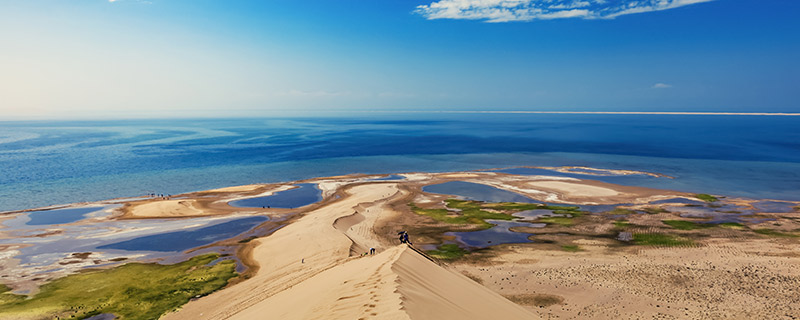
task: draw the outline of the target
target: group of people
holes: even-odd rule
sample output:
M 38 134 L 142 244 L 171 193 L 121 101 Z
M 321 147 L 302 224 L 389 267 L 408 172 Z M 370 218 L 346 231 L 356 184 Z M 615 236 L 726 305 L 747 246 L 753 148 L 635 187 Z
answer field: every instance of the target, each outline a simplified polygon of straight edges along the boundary
M 170 197 L 171 199 L 171 195 L 169 194 L 161 194 L 151 193 L 147 195 L 152 198 L 159 198 L 162 200 L 169 200 Z
M 400 242 L 402 243 L 406 243 L 410 245 L 412 244 L 409 239 L 408 233 L 405 231 L 400 231 L 402 232 L 398 232 Z

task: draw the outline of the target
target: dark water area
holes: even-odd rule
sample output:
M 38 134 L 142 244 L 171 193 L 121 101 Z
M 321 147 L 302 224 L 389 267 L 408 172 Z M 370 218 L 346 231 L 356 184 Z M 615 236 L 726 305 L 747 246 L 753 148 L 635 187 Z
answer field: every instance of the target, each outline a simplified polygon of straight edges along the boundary
M 229 205 L 237 207 L 259 208 L 263 207 L 280 208 L 296 208 L 305 206 L 322 200 L 321 190 L 314 184 L 306 184 L 297 184 L 298 188 L 282 191 L 269 196 L 250 198 L 233 201 L 229 202 Z
M 175 252 L 181 251 L 209 244 L 218 241 L 234 237 L 247 231 L 255 227 L 265 221 L 270 220 L 266 217 L 248 217 L 218 224 L 193 230 L 181 231 L 158 234 L 141 237 L 97 247 L 99 249 L 115 249 L 131 251 L 146 251 Z
M 84 208 L 72 208 L 37 211 L 32 211 L 27 214 L 30 219 L 26 224 L 29 225 L 49 225 L 71 223 L 83 219 L 87 214 L 104 209 L 106 207 L 88 207 Z
M 486 220 L 496 226 L 486 230 L 467 232 L 448 232 L 446 235 L 456 236 L 457 240 L 471 247 L 482 248 L 505 243 L 522 243 L 533 242 L 527 238 L 532 234 L 526 233 L 521 233 L 508 230 L 513 227 L 526 227 L 537 226 L 534 224 L 524 222 L 497 220 Z
M 454 171 L 520 166 L 576 166 L 636 170 L 666 174 L 676 179 L 644 177 L 581 177 L 617 183 L 704 193 L 765 199 L 800 200 L 800 134 L 796 117 L 647 115 L 526 115 L 388 114 L 380 116 L 361 115 L 336 118 L 209 119 L 110 121 L 46 121 L 0 122 L 0 211 L 24 209 L 59 204 L 138 196 L 153 192 L 173 194 L 244 184 L 289 181 L 350 173 L 379 174 Z
M 444 183 L 426 186 L 421 189 L 425 192 L 459 196 L 471 200 L 490 202 L 511 202 L 538 203 L 538 202 L 520 194 L 481 184 L 459 181 L 453 181 Z

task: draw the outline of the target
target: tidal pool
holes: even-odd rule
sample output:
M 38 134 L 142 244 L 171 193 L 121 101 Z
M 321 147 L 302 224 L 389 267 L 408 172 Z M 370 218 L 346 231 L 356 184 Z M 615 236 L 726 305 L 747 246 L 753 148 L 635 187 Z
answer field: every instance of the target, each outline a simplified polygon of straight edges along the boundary
M 104 209 L 106 207 L 86 207 L 84 208 L 73 208 L 37 211 L 30 212 L 27 216 L 31 219 L 25 224 L 30 225 L 41 225 L 62 224 L 74 222 L 83 219 L 86 214 Z
M 459 181 L 452 181 L 444 183 L 425 186 L 422 190 L 425 192 L 459 196 L 471 200 L 487 202 L 511 202 L 538 203 L 532 199 L 517 193 L 500 189 L 490 186 L 481 184 Z
M 15 214 L 15 217 L 4 222 L 2 224 L 12 229 L 24 229 L 39 228 L 42 226 L 46 226 L 66 224 L 76 222 L 85 218 L 98 216 L 97 212 L 119 206 L 117 205 L 109 205 L 107 206 L 100 206 L 44 210 L 32 211 Z
M 99 249 L 115 249 L 131 251 L 157 251 L 162 252 L 181 251 L 213 243 L 214 242 L 234 237 L 251 229 L 263 222 L 269 220 L 268 217 L 253 217 L 243 218 L 193 230 L 180 231 L 150 235 L 96 247 Z
M 494 227 L 485 230 L 468 232 L 449 232 L 445 234 L 455 236 L 457 240 L 471 247 L 482 248 L 505 243 L 522 243 L 533 242 L 527 238 L 532 234 L 526 233 L 521 233 L 508 230 L 513 227 L 535 227 L 539 225 L 523 222 L 499 220 L 485 220 L 495 225 Z
M 308 183 L 303 184 L 297 184 L 298 188 L 278 192 L 269 196 L 242 199 L 229 202 L 229 205 L 237 207 L 258 208 L 264 207 L 277 208 L 287 208 L 291 209 L 301 207 L 320 201 L 322 198 L 321 190 L 317 188 L 316 184 Z

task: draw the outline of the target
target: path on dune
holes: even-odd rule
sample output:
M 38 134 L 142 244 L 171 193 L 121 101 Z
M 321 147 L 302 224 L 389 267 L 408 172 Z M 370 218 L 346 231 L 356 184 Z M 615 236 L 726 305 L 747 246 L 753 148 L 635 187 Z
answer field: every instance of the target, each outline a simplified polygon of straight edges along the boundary
M 377 221 L 390 218 L 394 213 L 387 204 L 408 195 L 393 183 L 375 183 L 350 187 L 345 197 L 313 211 L 269 236 L 256 240 L 253 257 L 260 267 L 253 278 L 187 304 L 180 311 L 166 315 L 165 319 L 422 319 L 465 319 L 498 317 L 504 319 L 530 319 L 534 316 L 522 308 L 460 274 L 451 272 L 433 263 L 404 245 L 385 243 L 372 230 Z M 363 257 L 359 255 L 373 246 L 379 254 Z

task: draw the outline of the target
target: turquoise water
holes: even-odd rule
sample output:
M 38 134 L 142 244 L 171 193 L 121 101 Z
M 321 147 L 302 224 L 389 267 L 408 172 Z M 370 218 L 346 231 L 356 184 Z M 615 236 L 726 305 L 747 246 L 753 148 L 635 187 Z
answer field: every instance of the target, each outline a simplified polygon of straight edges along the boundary
M 282 191 L 269 196 L 248 198 L 229 202 L 229 205 L 239 207 L 262 208 L 262 207 L 279 208 L 296 208 L 305 206 L 322 200 L 321 190 L 314 184 L 306 184 L 297 184 L 298 188 Z
M 620 177 L 618 183 L 743 197 L 800 200 L 800 120 L 794 117 L 640 115 L 388 115 L 379 117 L 295 119 L 236 119 L 38 122 L 0 122 L 0 212 L 53 205 L 157 193 L 173 194 L 243 184 L 288 181 L 350 173 L 383 174 L 419 171 L 427 172 L 484 169 L 518 166 L 581 166 L 649 171 L 666 174 L 677 178 Z

